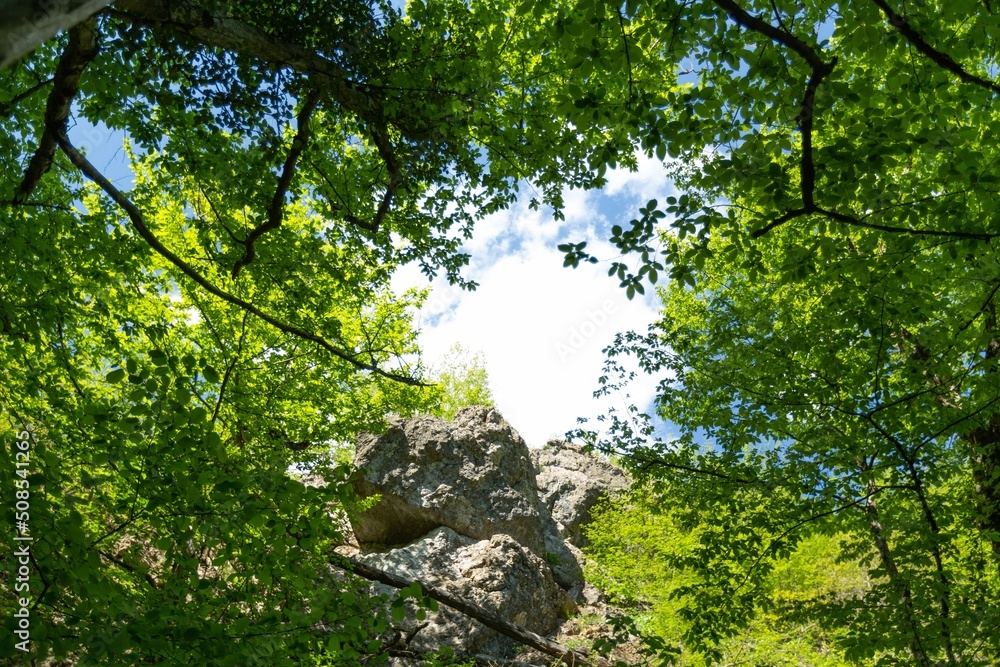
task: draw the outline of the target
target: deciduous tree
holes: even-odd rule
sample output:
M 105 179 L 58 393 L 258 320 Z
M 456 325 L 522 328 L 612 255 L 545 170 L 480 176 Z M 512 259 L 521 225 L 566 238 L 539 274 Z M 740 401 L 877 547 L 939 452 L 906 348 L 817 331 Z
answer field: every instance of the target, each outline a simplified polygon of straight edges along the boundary
M 634 88 L 636 102 L 623 117 L 647 151 L 670 163 L 679 191 L 643 207 L 632 224 L 614 227 L 611 240 L 627 255 L 608 266 L 631 297 L 667 274 L 663 319 L 645 335 L 626 335 L 610 351 L 613 368 L 625 352 L 637 355 L 645 371 L 663 377 L 654 408 L 681 436 L 675 443 L 657 442 L 650 427 L 630 414 L 614 416 L 608 449 L 623 453 L 636 472 L 658 478 L 664 498 L 717 530 L 702 555 L 704 605 L 693 632 L 710 634 L 753 608 L 752 590 L 798 542 L 816 531 L 851 534 L 853 555 L 869 559 L 874 586 L 851 615 L 831 617 L 852 629 L 846 655 L 897 664 L 994 664 L 998 659 L 996 606 L 1000 568 L 1000 424 L 995 301 L 1000 279 L 995 249 L 1000 188 L 993 137 L 998 129 L 995 37 L 1000 19 L 988 3 L 963 2 L 897 5 L 884 0 L 857 3 L 708 0 L 694 3 L 630 2 L 614 7 L 621 41 L 629 43 L 631 72 L 660 66 L 667 85 Z M 565 18 L 567 33 L 607 26 L 608 6 L 584 2 Z M 583 100 L 572 119 L 604 122 L 612 111 L 598 102 Z M 596 261 L 581 244 L 566 244 L 567 262 Z M 603 50 L 615 50 L 608 33 Z

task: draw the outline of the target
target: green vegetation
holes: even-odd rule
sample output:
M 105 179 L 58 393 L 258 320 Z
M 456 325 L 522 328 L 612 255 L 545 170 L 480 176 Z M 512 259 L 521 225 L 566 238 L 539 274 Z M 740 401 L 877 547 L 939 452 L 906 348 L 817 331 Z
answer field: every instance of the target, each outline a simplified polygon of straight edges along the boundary
M 494 403 L 484 359 L 481 353 L 472 354 L 457 342 L 450 350 L 438 368 L 432 369 L 431 378 L 437 389 L 436 402 L 431 412 L 436 416 L 451 420 L 463 408 L 473 406 L 482 406 L 493 407 Z
M 352 504 L 344 466 L 324 464 L 329 445 L 380 426 L 386 414 L 453 410 L 490 399 L 480 360 L 444 367 L 442 389 L 427 388 L 409 315 L 419 295 L 391 296 L 389 277 L 406 263 L 470 289 L 461 245 L 480 218 L 508 207 L 523 188 L 561 217 L 565 188 L 600 188 L 609 169 L 636 165 L 636 149 L 667 163 L 679 192 L 642 208 L 631 225 L 612 227 L 610 240 L 622 253 L 607 266 L 631 299 L 664 276 L 662 319 L 647 334 L 625 333 L 611 349 L 602 391 L 617 391 L 626 354 L 662 381 L 651 411 L 670 423 L 679 439 L 660 442 L 642 407 L 607 417 L 607 435 L 579 434 L 628 465 L 644 492 L 605 514 L 594 534 L 598 576 L 685 660 L 972 666 L 1000 664 L 1000 349 L 995 300 L 1000 290 L 997 41 L 1000 12 L 978 0 L 914 3 L 759 0 L 412 1 L 404 17 L 382 0 L 306 0 L 301 2 L 120 0 L 0 73 L 0 441 L 30 443 L 30 466 L 2 469 L 0 496 L 30 489 L 32 658 L 78 656 L 83 664 L 303 664 L 322 654 L 330 664 L 357 664 L 380 657 L 385 607 L 336 577 L 317 582 L 338 532 L 325 515 L 326 503 Z M 108 180 L 84 149 L 107 129 L 125 134 L 134 184 Z M 292 464 L 325 465 L 326 488 L 303 488 L 285 474 Z M 3 597 L 0 659 L 14 655 L 13 600 Z M 566 265 L 600 261 L 581 243 L 565 243 Z
M 686 4 L 627 2 L 622 24 L 639 48 L 632 65 L 688 72 L 687 78 L 638 111 L 634 126 L 648 152 L 670 159 L 679 192 L 663 201 L 650 201 L 631 225 L 613 228 L 613 241 L 627 256 L 608 268 L 632 297 L 664 274 L 672 279 L 659 293 L 663 317 L 645 333 L 623 334 L 612 348 L 602 390 L 618 394 L 628 355 L 661 381 L 653 404 L 607 417 L 607 437 L 579 434 L 624 461 L 678 529 L 696 536 L 677 583 L 685 646 L 717 659 L 753 618 L 766 623 L 777 580 L 814 540 L 834 540 L 846 562 L 863 568 L 870 583 L 855 603 L 809 606 L 825 635 L 847 662 L 905 665 L 994 665 L 1000 661 L 1000 346 L 995 299 L 1000 283 L 996 246 L 1000 192 L 994 136 L 998 128 L 995 46 L 998 14 L 979 3 L 778 3 L 717 1 Z M 643 412 L 655 412 L 678 438 L 660 438 Z M 575 243 L 563 246 L 570 264 L 594 259 Z
M 806 665 L 821 667 L 840 667 L 849 664 L 837 642 L 845 634 L 842 626 L 830 619 L 832 607 L 848 608 L 858 603 L 869 589 L 865 570 L 858 563 L 841 561 L 841 539 L 817 534 L 805 540 L 760 583 L 755 593 L 753 615 L 738 623 L 732 636 L 717 637 L 707 650 L 700 644 L 689 645 L 687 639 L 695 634 L 693 624 L 707 614 L 695 607 L 701 603 L 694 591 L 708 582 L 697 564 L 711 528 L 708 522 L 688 527 L 680 518 L 665 513 L 672 504 L 653 494 L 636 491 L 632 495 L 607 502 L 595 514 L 595 523 L 588 526 L 588 580 L 609 594 L 611 603 L 630 613 L 642 633 L 658 637 L 679 652 L 675 665 L 691 666 L 712 664 L 757 666 Z
M 341 536 L 327 516 L 327 504 L 352 505 L 346 466 L 326 463 L 330 444 L 348 442 L 361 430 L 379 430 L 387 413 L 407 415 L 489 400 L 485 379 L 476 360 L 443 368 L 444 389 L 427 388 L 410 318 L 420 296 L 392 297 L 387 286 L 394 270 L 408 262 L 471 289 L 459 272 L 469 259 L 458 249 L 477 219 L 510 204 L 522 178 L 532 178 L 540 201 L 560 209 L 562 187 L 598 183 L 587 162 L 589 151 L 539 88 L 550 77 L 528 25 L 505 29 L 516 7 L 473 8 L 460 2 L 413 3 L 404 19 L 385 2 L 134 2 L 121 0 L 0 73 L 0 366 L 1 440 L 10 448 L 30 425 L 30 465 L 0 477 L 3 498 L 28 489 L 32 537 L 30 656 L 14 647 L 14 598 L 0 600 L 0 659 L 75 656 L 84 664 L 306 664 L 316 658 L 352 666 L 379 656 L 387 621 L 384 605 L 327 573 L 326 560 Z M 105 128 L 124 133 L 134 184 L 108 180 L 85 150 L 109 138 Z M 304 488 L 285 473 L 292 465 L 310 466 L 330 484 Z M 0 555 L 7 571 L 17 566 L 6 549 Z

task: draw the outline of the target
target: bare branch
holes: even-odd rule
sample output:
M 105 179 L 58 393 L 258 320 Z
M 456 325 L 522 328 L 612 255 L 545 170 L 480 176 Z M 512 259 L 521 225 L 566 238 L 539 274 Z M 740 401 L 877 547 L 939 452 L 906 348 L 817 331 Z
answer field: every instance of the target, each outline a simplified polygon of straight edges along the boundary
M 418 584 L 425 595 L 480 622 L 490 628 L 524 645 L 529 646 L 561 660 L 567 664 L 582 667 L 589 667 L 594 664 L 579 653 L 563 645 L 520 627 L 469 601 L 440 589 L 418 581 L 407 580 L 394 574 L 375 568 L 353 558 L 345 558 L 346 563 L 342 564 L 336 561 L 331 564 L 369 580 L 379 582 L 398 589 L 405 588 L 414 583 Z M 606 665 L 606 661 L 598 659 L 597 665 Z

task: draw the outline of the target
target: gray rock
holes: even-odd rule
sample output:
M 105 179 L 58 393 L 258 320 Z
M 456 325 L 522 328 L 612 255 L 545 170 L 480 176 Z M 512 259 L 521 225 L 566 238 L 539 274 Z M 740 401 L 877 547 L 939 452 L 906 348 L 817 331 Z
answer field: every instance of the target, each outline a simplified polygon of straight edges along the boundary
M 359 556 L 368 565 L 391 572 L 408 579 L 419 580 L 464 598 L 509 621 L 539 634 L 547 634 L 574 608 L 572 602 L 556 583 L 540 558 L 525 549 L 507 534 L 497 534 L 488 539 L 476 540 L 459 535 L 446 526 L 434 530 L 422 539 L 407 546 L 380 553 L 371 553 Z M 428 612 L 425 626 L 413 636 L 408 648 L 418 652 L 433 651 L 445 644 L 463 653 L 511 657 L 516 644 L 511 640 L 462 614 L 441 605 L 438 612 Z M 419 625 L 412 613 L 400 623 L 404 635 Z M 385 586 L 379 592 L 394 592 Z
M 545 557 L 545 542 L 542 531 L 534 469 L 525 442 L 495 409 L 476 407 L 460 411 L 453 422 L 427 416 L 407 420 L 392 418 L 386 433 L 380 436 L 365 435 L 359 438 L 355 459 L 359 472 L 351 481 L 361 498 L 381 493 L 381 499 L 371 508 L 352 520 L 354 532 L 362 548 L 406 544 L 441 526 L 447 526 L 462 535 L 481 540 L 505 533 L 541 558 Z
M 542 519 L 542 527 L 545 543 L 545 558 L 552 571 L 554 578 L 561 587 L 569 591 L 574 600 L 582 589 L 584 581 L 584 575 L 582 567 L 583 557 L 579 550 L 564 540 L 560 535 L 560 527 L 551 516 L 548 507 L 539 499 L 539 509 Z
M 592 455 L 584 453 L 579 446 L 561 440 L 550 440 L 544 449 L 531 450 L 530 454 L 536 469 L 536 481 L 539 498 L 557 525 L 560 537 L 576 547 L 586 546 L 587 541 L 581 528 L 591 521 L 591 510 L 604 494 L 627 489 L 630 483 L 628 476 L 619 468 Z

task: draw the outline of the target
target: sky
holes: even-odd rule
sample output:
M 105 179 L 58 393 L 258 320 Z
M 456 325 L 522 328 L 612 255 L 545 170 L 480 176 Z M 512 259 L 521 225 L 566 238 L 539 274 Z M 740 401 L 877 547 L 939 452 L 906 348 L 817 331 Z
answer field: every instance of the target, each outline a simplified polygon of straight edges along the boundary
M 565 220 L 557 221 L 548 207 L 530 210 L 531 188 L 522 188 L 522 198 L 508 209 L 481 220 L 464 249 L 472 258 L 463 276 L 480 284 L 474 292 L 459 290 L 441 277 L 430 284 L 415 264 L 404 268 L 394 277 L 393 288 L 400 294 L 409 287 L 431 288 L 430 297 L 415 318 L 426 365 L 434 368 L 457 342 L 471 353 L 482 353 L 497 408 L 531 446 L 538 447 L 578 426 L 579 417 L 593 419 L 613 404 L 623 409 L 629 401 L 645 409 L 651 404 L 657 378 L 643 376 L 630 387 L 630 397 L 619 395 L 599 401 L 593 397 L 604 363 L 603 349 L 613 342 L 616 333 L 631 330 L 643 332 L 658 315 L 653 289 L 629 302 L 616 280 L 606 275 L 611 262 L 620 256 L 606 240 L 614 223 L 625 226 L 652 197 L 661 201 L 674 192 L 661 162 L 640 155 L 636 172 L 619 169 L 607 173 L 608 184 L 602 191 L 565 191 Z M 131 188 L 131 175 L 124 162 L 122 133 L 80 123 L 70 134 L 76 144 L 87 148 L 92 161 L 122 189 Z M 588 241 L 587 251 L 603 260 L 597 264 L 582 263 L 577 269 L 564 268 L 559 243 Z
M 565 221 L 554 220 L 551 209 L 529 210 L 529 193 L 509 209 L 483 219 L 465 246 L 472 259 L 464 275 L 480 284 L 475 292 L 464 292 L 439 279 L 430 284 L 432 293 L 416 320 L 426 361 L 433 368 L 456 343 L 483 356 L 497 408 L 531 446 L 539 446 L 577 426 L 577 417 L 594 418 L 608 407 L 608 400 L 599 401 L 593 398 L 604 361 L 603 349 L 613 342 L 616 333 L 628 330 L 644 331 L 657 316 L 656 299 L 651 290 L 629 302 L 616 280 L 606 275 L 611 261 L 619 256 L 607 240 L 612 224 L 626 224 L 651 197 L 662 201 L 673 192 L 661 163 L 641 156 L 636 173 L 620 170 L 608 173 L 608 185 L 601 191 L 566 191 Z M 588 241 L 587 250 L 603 261 L 595 265 L 586 262 L 576 269 L 564 268 L 559 243 Z M 656 378 L 644 377 L 630 388 L 632 402 L 644 408 L 653 400 Z M 393 287 L 399 292 L 409 287 L 428 287 L 428 283 L 416 267 L 408 267 L 395 276 Z M 609 400 L 624 408 L 624 395 Z

